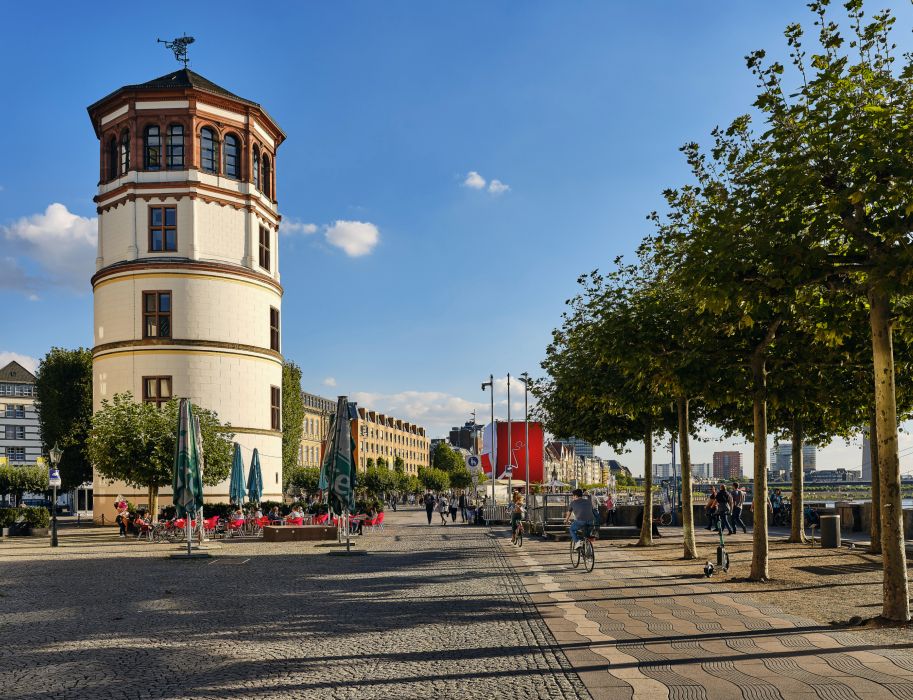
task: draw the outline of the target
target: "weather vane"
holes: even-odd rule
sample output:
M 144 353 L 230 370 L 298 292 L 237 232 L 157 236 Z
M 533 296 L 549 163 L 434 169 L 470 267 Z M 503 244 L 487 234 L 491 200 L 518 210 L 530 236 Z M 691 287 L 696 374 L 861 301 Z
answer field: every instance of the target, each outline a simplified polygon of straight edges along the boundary
M 175 59 L 184 63 L 185 69 L 190 61 L 187 55 L 187 47 L 194 42 L 194 38 L 185 35 L 177 38 L 171 41 L 157 39 L 157 43 L 161 43 L 165 44 L 166 48 L 170 49 L 174 52 Z

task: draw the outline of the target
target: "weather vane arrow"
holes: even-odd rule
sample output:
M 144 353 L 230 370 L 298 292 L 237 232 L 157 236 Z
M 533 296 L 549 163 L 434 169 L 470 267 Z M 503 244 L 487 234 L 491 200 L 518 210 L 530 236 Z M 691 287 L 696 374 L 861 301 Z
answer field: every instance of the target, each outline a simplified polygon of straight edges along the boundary
M 195 41 L 194 38 L 186 35 L 176 38 L 171 41 L 157 39 L 157 43 L 164 43 L 165 47 L 172 50 L 177 61 L 183 62 L 185 69 L 188 65 L 189 61 L 187 47 Z

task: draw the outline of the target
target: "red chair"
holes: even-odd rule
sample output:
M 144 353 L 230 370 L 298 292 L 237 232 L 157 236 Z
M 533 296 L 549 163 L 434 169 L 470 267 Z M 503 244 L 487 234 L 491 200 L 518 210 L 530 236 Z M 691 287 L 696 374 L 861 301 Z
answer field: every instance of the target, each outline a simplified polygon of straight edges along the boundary
M 325 513 L 318 516 L 314 521 L 316 525 L 324 525 L 328 521 L 329 517 L 329 513 Z
M 204 528 L 204 535 L 207 537 L 214 537 L 217 531 L 220 518 L 218 515 L 203 520 Z
M 303 518 L 292 518 L 287 520 L 287 524 L 289 525 L 298 526 L 302 526 L 303 524 Z
M 152 526 L 144 520 L 135 520 L 135 526 L 137 529 L 137 539 L 146 539 L 150 541 L 152 540 Z
M 380 511 L 374 520 L 373 524 L 371 526 L 373 530 L 378 529 L 383 530 L 384 516 L 384 511 Z
M 244 519 L 236 519 L 228 522 L 228 529 L 227 534 L 230 536 L 235 536 L 243 534 L 243 532 L 246 522 Z

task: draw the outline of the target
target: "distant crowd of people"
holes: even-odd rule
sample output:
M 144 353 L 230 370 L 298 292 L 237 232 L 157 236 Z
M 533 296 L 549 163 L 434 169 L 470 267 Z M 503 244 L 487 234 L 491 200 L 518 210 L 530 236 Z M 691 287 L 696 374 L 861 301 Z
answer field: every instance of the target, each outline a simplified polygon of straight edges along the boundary
M 420 499 L 426 510 L 428 525 L 432 524 L 435 512 L 440 516 L 440 525 L 447 525 L 449 516 L 451 523 L 456 523 L 458 513 L 462 522 L 475 522 L 477 510 L 476 506 L 472 504 L 471 499 L 467 493 L 461 490 L 435 493 L 428 489 Z

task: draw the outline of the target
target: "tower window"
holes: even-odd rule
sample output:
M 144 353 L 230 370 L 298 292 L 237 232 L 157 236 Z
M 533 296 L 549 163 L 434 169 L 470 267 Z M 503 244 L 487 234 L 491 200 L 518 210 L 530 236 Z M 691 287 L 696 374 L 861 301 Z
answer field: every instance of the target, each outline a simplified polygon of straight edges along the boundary
M 212 129 L 204 128 L 200 131 L 201 137 L 201 166 L 204 171 L 216 174 L 218 165 L 218 141 Z
M 260 267 L 266 270 L 270 270 L 270 229 L 261 226 L 259 230 L 259 263 Z
M 223 142 L 223 154 L 224 160 L 223 173 L 225 176 L 237 179 L 240 173 L 239 142 L 237 137 L 233 135 L 226 135 Z
M 270 349 L 277 352 L 280 351 L 280 311 L 274 307 L 270 307 Z
M 170 169 L 180 169 L 184 167 L 184 129 L 182 125 L 178 124 L 173 124 L 168 127 L 167 143 L 166 150 L 166 167 Z
M 262 160 L 262 192 L 272 199 L 271 184 L 272 180 L 271 165 L 269 156 L 263 153 Z
M 271 429 L 275 431 L 281 431 L 281 388 L 272 385 L 270 389 L 271 409 Z
M 177 251 L 177 244 L 176 207 L 150 207 L 149 252 Z
M 143 399 L 143 403 L 153 403 L 158 407 L 160 407 L 172 398 L 172 376 L 152 376 L 150 377 L 142 377 Z
M 108 142 L 107 157 L 107 179 L 112 180 L 118 177 L 118 151 L 116 138 L 113 135 Z
M 143 338 L 171 338 L 171 291 L 152 291 L 143 293 L 143 310 L 144 319 Z
M 160 128 L 154 125 L 146 126 L 144 137 L 144 168 L 147 170 L 158 170 L 161 166 L 161 139 Z
M 260 154 L 259 150 L 256 146 L 253 148 L 252 163 L 252 167 L 251 167 L 253 178 L 253 183 L 255 188 L 260 189 L 261 178 L 260 177 Z
M 130 138 L 129 131 L 124 131 L 121 136 L 120 153 L 120 175 L 126 174 L 130 168 Z

